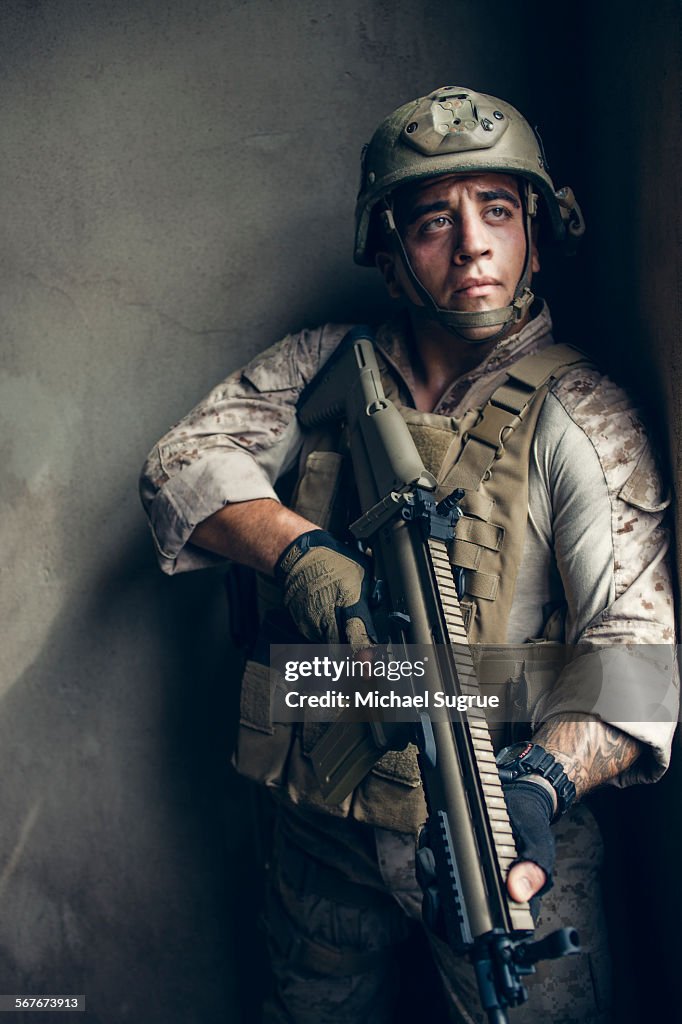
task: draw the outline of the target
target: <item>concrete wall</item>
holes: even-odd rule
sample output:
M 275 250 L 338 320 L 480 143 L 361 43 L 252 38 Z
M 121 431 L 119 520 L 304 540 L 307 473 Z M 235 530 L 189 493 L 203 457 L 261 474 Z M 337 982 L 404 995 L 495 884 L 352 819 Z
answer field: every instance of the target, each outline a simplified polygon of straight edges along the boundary
M 587 186 L 597 212 L 609 179 L 602 163 L 587 169 L 561 128 L 577 111 L 595 110 L 578 86 L 605 73 L 598 58 L 623 4 L 579 10 L 559 36 L 543 5 L 465 0 L 441 6 L 404 0 L 251 0 L 112 0 L 5 0 L 0 9 L 0 120 L 4 142 L 0 164 L 0 274 L 4 325 L 0 382 L 3 460 L 0 585 L 0 991 L 85 992 L 92 1023 L 203 1024 L 251 1019 L 251 989 L 261 981 L 249 886 L 256 884 L 243 789 L 226 764 L 236 691 L 235 665 L 228 648 L 220 573 L 166 580 L 157 570 L 136 495 L 136 474 L 149 446 L 217 380 L 288 330 L 328 319 L 376 318 L 384 307 L 376 280 L 351 264 L 351 222 L 359 149 L 379 119 L 399 102 L 452 79 L 502 94 L 545 126 L 546 147 L 564 162 L 562 180 Z M 656 171 L 655 148 L 641 161 L 627 148 L 622 163 L 642 184 L 629 200 L 668 240 L 665 272 L 675 276 L 674 236 L 666 200 L 647 186 Z M 652 89 L 668 96 L 678 53 L 668 39 L 675 6 L 665 0 L 651 25 L 665 56 L 645 66 Z M 674 335 L 662 327 L 650 339 L 665 369 Z M 617 21 L 617 35 L 638 57 L 646 41 Z M 592 123 L 585 113 L 571 137 L 588 145 Z M 608 246 L 613 288 L 625 251 Z M 680 399 L 675 377 L 664 392 L 672 410 Z M 614 87 L 627 77 L 613 54 Z M 674 188 L 672 155 L 668 149 L 669 187 Z M 680 119 L 672 97 L 666 118 Z

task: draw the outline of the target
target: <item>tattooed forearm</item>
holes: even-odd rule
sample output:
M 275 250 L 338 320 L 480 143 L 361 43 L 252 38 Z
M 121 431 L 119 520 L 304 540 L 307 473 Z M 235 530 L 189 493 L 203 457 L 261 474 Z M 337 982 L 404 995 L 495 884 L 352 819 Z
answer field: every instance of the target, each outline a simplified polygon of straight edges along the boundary
M 636 740 L 619 730 L 590 715 L 571 714 L 570 719 L 563 716 L 556 716 L 547 721 L 532 738 L 555 756 L 575 785 L 578 799 L 587 792 L 611 780 L 630 767 L 638 759 L 643 746 Z

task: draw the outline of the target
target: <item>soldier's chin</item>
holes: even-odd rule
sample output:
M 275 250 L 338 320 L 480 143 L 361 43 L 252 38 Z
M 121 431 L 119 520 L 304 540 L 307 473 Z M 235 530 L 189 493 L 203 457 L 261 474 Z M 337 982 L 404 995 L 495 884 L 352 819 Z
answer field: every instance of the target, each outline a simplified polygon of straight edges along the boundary
M 476 344 L 481 344 L 491 340 L 494 336 L 497 340 L 501 337 L 500 332 L 500 326 L 474 327 L 468 327 L 457 325 L 453 325 L 451 329 L 459 336 L 469 343 Z

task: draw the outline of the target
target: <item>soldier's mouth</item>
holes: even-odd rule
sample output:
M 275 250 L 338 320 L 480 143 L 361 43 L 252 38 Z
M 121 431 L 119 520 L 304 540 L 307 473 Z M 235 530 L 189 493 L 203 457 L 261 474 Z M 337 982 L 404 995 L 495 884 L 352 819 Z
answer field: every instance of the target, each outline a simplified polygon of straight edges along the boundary
M 471 277 L 464 280 L 458 289 L 456 289 L 454 294 L 458 296 L 471 297 L 482 296 L 490 294 L 494 288 L 500 286 L 500 282 L 495 279 L 487 277 L 475 278 Z

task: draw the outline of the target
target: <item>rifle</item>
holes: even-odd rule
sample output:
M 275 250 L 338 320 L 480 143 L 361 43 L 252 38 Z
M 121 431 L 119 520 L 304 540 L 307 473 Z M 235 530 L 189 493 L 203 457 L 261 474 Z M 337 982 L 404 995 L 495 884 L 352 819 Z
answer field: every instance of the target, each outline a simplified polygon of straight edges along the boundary
M 411 741 L 416 744 L 428 815 L 417 853 L 417 877 L 424 892 L 423 908 L 426 924 L 443 934 L 455 953 L 469 956 L 475 970 L 481 1002 L 491 1024 L 506 1024 L 508 1007 L 520 1006 L 529 996 L 521 978 L 534 972 L 537 960 L 579 952 L 576 930 L 563 927 L 541 941 L 532 942 L 533 922 L 528 903 L 515 903 L 506 891 L 506 875 L 517 854 L 484 711 L 477 707 L 478 684 L 446 546 L 454 534 L 462 490 L 436 502 L 436 480 L 425 468 L 402 416 L 384 394 L 369 328 L 354 328 L 298 399 L 297 415 L 304 428 L 344 419 L 362 514 L 349 528 L 354 537 L 372 551 L 383 600 L 385 628 L 392 644 L 428 645 L 434 654 L 420 686 L 432 696 L 438 692 L 475 697 L 467 712 L 457 710 L 459 701 L 446 718 L 423 710 L 415 723 L 354 721 L 343 713 L 312 750 L 312 759 L 324 798 L 339 803 L 361 780 L 387 749 L 402 749 Z

